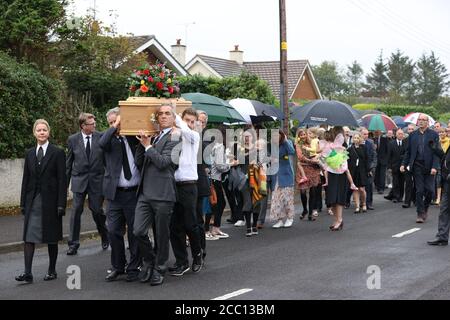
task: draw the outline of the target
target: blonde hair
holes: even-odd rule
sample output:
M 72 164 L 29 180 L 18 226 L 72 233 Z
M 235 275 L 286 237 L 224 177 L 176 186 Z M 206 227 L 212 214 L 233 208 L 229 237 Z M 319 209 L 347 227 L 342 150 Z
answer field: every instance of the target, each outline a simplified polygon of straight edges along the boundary
M 312 134 L 315 138 L 317 138 L 319 134 L 319 131 L 317 127 L 310 127 L 312 128 L 308 128 L 307 131 L 307 132 Z
M 33 135 L 36 129 L 37 125 L 42 124 L 46 125 L 47 128 L 50 134 L 50 127 L 48 123 L 45 119 L 38 119 L 34 122 L 33 129 Z

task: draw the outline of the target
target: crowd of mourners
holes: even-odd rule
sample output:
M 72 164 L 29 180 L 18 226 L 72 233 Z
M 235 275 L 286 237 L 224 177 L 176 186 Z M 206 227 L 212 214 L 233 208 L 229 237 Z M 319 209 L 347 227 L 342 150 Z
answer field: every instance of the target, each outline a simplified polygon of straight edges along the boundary
M 222 217 L 227 204 L 231 213 L 226 222 L 242 228 L 246 237 L 256 237 L 270 219 L 270 227 L 276 229 L 292 227 L 296 211 L 294 198 L 298 193 L 302 204 L 300 220 L 316 221 L 321 211 L 335 218 L 329 230 L 340 231 L 344 229 L 343 210 L 351 207 L 355 215 L 374 210 L 373 193 L 383 194 L 390 189 L 384 198 L 408 208 L 414 203 L 417 211 L 417 223 L 426 222 L 430 204 L 441 205 L 441 215 L 448 214 L 447 153 L 450 143 L 450 128 L 444 129 L 438 124 L 429 129 L 427 115 L 419 117 L 418 126 L 411 124 L 405 130 L 369 132 L 366 128 L 331 127 L 327 126 L 300 128 L 293 134 L 279 130 L 263 130 L 262 125 L 250 125 L 234 131 L 222 124 L 209 130 L 207 112 L 186 109 L 180 116 L 176 114 L 173 105 L 163 104 L 156 113 L 159 131 L 151 136 L 142 131 L 136 136 L 122 136 L 120 130 L 120 108 L 110 109 L 106 115 L 110 128 L 100 133 L 95 130 L 95 115 L 82 113 L 79 118 L 80 131 L 69 137 L 66 152 L 49 143 L 50 127 L 45 119 L 35 121 L 33 132 L 37 142 L 26 154 L 20 207 L 25 218 L 24 235 L 25 272 L 16 277 L 17 281 L 33 282 L 32 263 L 36 243 L 47 243 L 50 262 L 44 281 L 57 279 L 56 266 L 58 241 L 62 240 L 62 219 L 65 214 L 68 188 L 73 192 L 73 199 L 67 255 L 77 255 L 80 245 L 80 223 L 86 196 L 105 251 L 111 245 L 111 266 L 106 274 L 106 281 L 113 281 L 124 275 L 126 280 L 161 285 L 166 275 L 181 276 L 191 269 L 195 274 L 202 270 L 206 256 L 206 242 L 230 237 L 222 229 Z M 435 240 L 429 244 L 444 244 L 448 242 L 448 216 Z M 175 262 L 168 266 L 170 248 L 175 256 Z M 126 254 L 125 233 L 128 241 L 129 258 Z M 190 265 L 188 249 L 192 255 Z

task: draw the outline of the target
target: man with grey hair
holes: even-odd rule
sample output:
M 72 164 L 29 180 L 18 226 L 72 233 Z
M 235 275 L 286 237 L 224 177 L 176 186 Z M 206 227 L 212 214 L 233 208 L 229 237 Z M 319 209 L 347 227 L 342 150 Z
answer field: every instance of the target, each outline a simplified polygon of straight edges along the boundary
M 137 192 L 138 200 L 136 208 L 134 226 L 134 234 L 138 240 L 139 250 L 143 260 L 140 281 L 144 283 L 149 281 L 152 286 L 162 285 L 167 268 L 166 264 L 169 257 L 170 245 L 169 241 L 170 233 L 169 229 L 173 208 L 176 201 L 176 186 L 174 174 L 176 167 L 172 161 L 172 150 L 179 143 L 172 130 L 175 122 L 175 113 L 172 105 L 164 104 L 158 109 L 156 117 L 161 131 L 155 137 L 150 137 L 142 129 L 137 137 L 140 142 L 136 152 L 136 165 L 141 168 L 141 178 Z M 151 243 L 148 234 L 151 227 L 153 227 L 156 246 Z
M 366 205 L 368 210 L 374 210 L 373 205 L 373 189 L 374 175 L 375 169 L 377 165 L 377 154 L 376 147 L 372 139 L 369 138 L 369 131 L 365 128 L 363 126 L 360 130 L 361 135 L 363 139 L 363 143 L 366 149 L 367 154 L 368 158 L 369 168 L 369 173 L 368 182 L 366 188 Z
M 415 202 L 415 190 L 414 181 L 412 173 L 408 167 L 407 167 L 405 173 L 404 171 L 405 187 L 405 195 L 404 202 L 402 206 L 402 207 L 406 209 L 411 207 L 411 202 Z M 404 140 L 405 147 L 406 145 L 407 147 L 409 136 L 417 129 L 415 124 L 411 124 L 410 123 L 407 127 L 407 136 Z
M 112 270 L 106 277 L 105 281 L 115 281 L 121 274 L 127 273 L 126 281 L 130 282 L 138 280 L 140 260 L 139 250 L 137 241 L 133 233 L 133 230 L 137 200 L 136 192 L 140 179 L 140 175 L 139 170 L 135 163 L 134 158 L 139 141 L 133 136 L 124 136 L 120 135 L 120 109 L 117 107 L 108 111 L 106 115 L 110 128 L 105 131 L 99 142 L 99 146 L 103 150 L 105 162 L 105 175 L 103 181 L 103 193 L 107 202 L 106 213 L 108 225 L 108 235 L 110 240 L 111 250 L 111 260 Z M 127 230 L 130 258 L 128 265 L 126 263 L 126 257 L 123 230 Z

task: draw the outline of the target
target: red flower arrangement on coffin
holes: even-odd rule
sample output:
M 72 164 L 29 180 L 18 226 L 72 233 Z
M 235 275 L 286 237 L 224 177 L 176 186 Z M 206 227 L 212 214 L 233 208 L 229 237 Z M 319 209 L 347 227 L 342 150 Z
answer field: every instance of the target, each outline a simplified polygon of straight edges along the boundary
M 176 74 L 166 67 L 166 65 L 158 61 L 154 64 L 145 66 L 133 71 L 128 80 L 129 95 L 132 96 L 154 97 L 161 98 L 178 98 L 180 94 L 179 82 L 176 79 Z

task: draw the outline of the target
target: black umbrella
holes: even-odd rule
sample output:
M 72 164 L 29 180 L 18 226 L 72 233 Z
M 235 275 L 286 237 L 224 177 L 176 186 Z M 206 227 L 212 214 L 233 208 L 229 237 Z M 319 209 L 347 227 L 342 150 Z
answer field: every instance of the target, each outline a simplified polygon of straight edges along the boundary
M 235 108 L 240 115 L 249 123 L 255 123 L 269 121 L 283 120 L 284 116 L 283 112 L 278 108 L 272 105 L 266 104 L 255 100 L 241 99 L 233 99 L 229 101 L 230 105 Z
M 327 124 L 333 126 L 345 126 L 358 127 L 362 125 L 361 115 L 349 105 L 338 101 L 320 100 L 317 100 L 310 102 L 303 106 L 294 108 L 291 114 L 291 119 L 298 120 L 300 125 L 314 125 Z

